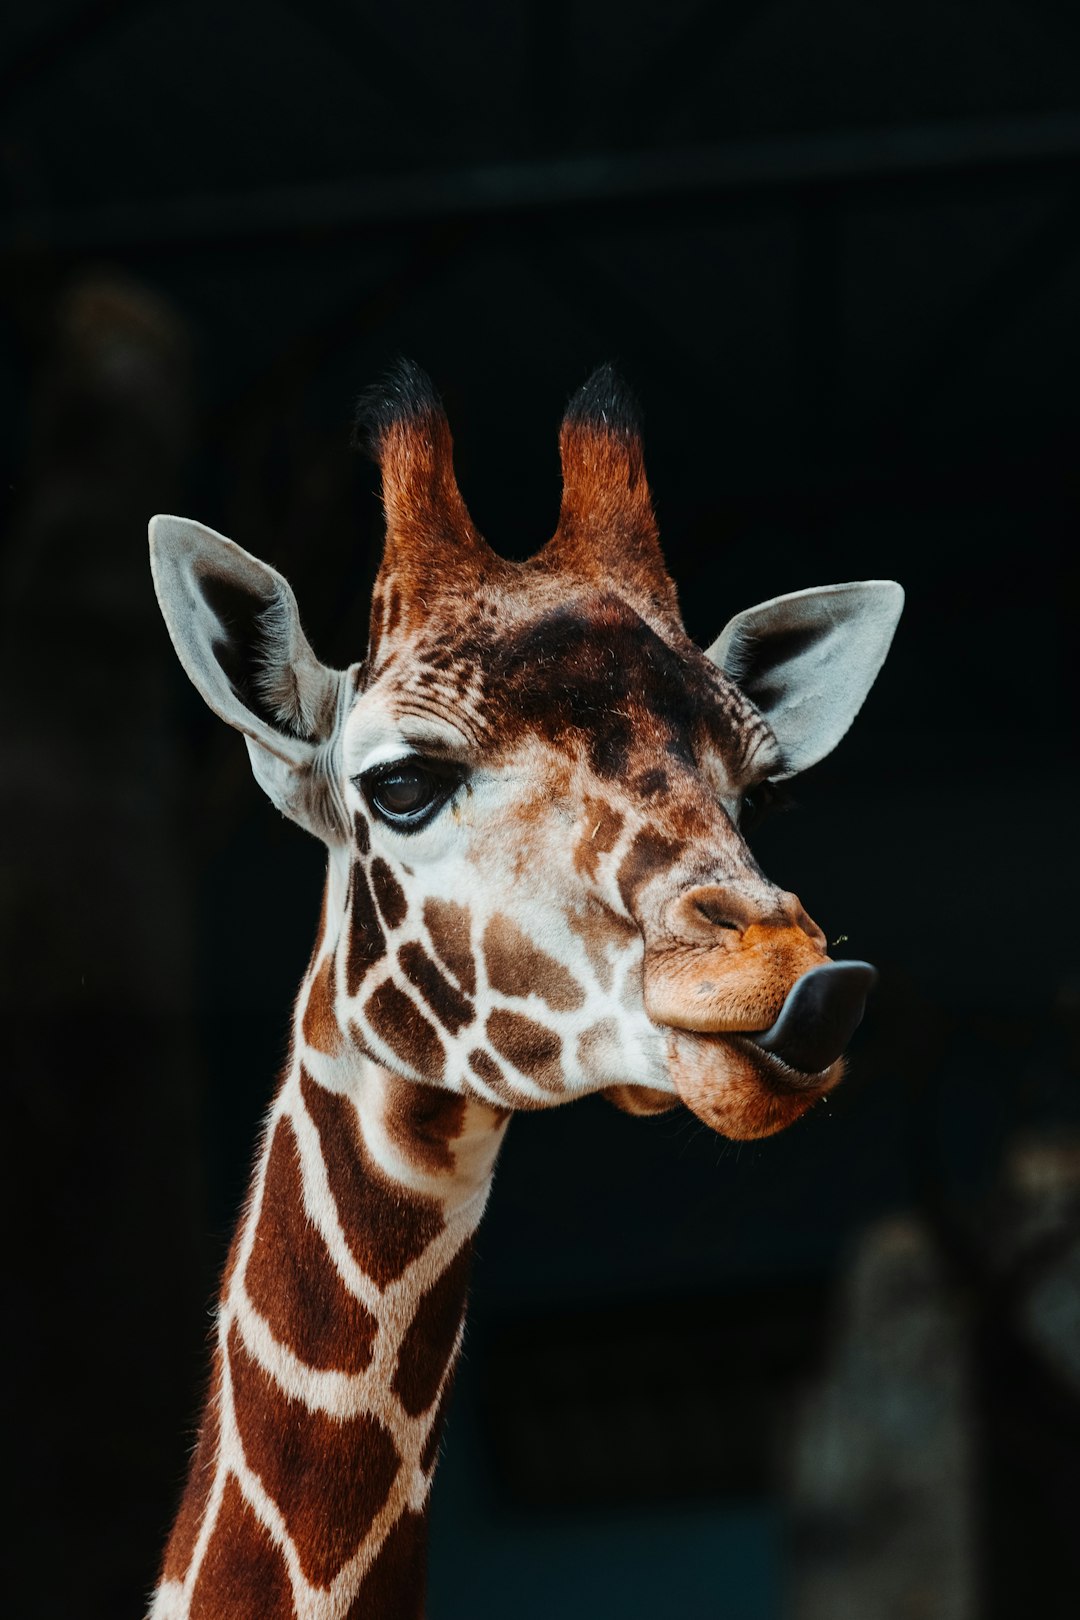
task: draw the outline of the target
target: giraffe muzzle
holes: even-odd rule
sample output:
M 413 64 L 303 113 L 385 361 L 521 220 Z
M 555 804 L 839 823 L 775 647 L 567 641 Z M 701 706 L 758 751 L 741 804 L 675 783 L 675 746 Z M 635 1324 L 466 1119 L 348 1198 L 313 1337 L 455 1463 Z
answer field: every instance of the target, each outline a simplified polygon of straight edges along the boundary
M 767 1030 L 747 1033 L 746 1038 L 802 1075 L 816 1078 L 842 1055 L 863 1017 L 867 997 L 878 977 L 876 969 L 864 961 L 825 962 L 803 974 L 792 987 L 776 1020 Z

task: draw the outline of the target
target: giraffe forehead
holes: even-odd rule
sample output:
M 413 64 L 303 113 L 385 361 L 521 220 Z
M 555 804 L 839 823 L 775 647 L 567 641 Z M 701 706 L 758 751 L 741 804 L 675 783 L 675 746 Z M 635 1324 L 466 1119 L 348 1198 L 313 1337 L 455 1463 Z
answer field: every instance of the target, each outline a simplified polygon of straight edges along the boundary
M 396 681 L 392 675 L 382 677 L 373 689 L 360 693 L 345 724 L 342 746 L 342 760 L 345 776 L 355 778 L 374 767 L 400 759 L 407 753 L 466 759 L 473 750 L 473 733 L 458 705 L 410 700 L 408 681 Z
M 669 640 L 618 597 L 608 595 L 592 603 L 562 605 L 521 626 L 495 648 L 484 703 L 498 730 L 527 729 L 554 743 L 569 736 L 581 739 L 596 775 L 612 781 L 652 761 L 659 770 L 667 759 L 692 769 L 705 749 L 721 756 L 732 775 L 738 776 L 753 746 L 767 730 L 754 708 L 681 633 Z
M 442 717 L 497 754 L 517 747 L 531 734 L 559 747 L 583 744 L 595 774 L 612 781 L 641 765 L 642 755 L 669 756 L 691 768 L 703 749 L 720 756 L 733 780 L 745 775 L 752 758 L 773 743 L 771 731 L 746 697 L 678 630 L 668 639 L 615 594 L 590 593 L 568 601 L 548 598 L 541 611 L 526 612 L 511 600 L 497 619 L 486 613 L 462 614 L 444 622 L 434 617 L 411 647 L 401 648 L 390 666 L 389 703 L 400 715 Z

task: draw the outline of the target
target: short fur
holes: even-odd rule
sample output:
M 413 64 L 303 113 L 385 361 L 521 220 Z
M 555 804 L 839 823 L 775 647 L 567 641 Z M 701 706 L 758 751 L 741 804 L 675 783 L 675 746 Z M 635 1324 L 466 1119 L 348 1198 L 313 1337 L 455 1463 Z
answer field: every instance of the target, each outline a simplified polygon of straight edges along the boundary
M 557 534 L 536 559 L 517 565 L 496 558 L 476 532 L 455 484 L 449 426 L 428 379 L 404 361 L 360 414 L 382 471 L 388 539 L 372 607 L 370 652 L 345 672 L 323 667 L 308 645 L 288 583 L 224 537 L 178 518 L 156 518 L 150 530 L 155 586 L 181 661 L 212 708 L 245 735 L 257 779 L 281 810 L 327 843 L 328 871 L 318 940 L 294 1010 L 291 1049 L 221 1289 L 210 1401 L 153 1606 L 154 1620 L 403 1620 L 423 1613 L 425 1511 L 462 1333 L 471 1251 L 509 1115 L 600 1091 L 634 1114 L 683 1103 L 733 1139 L 779 1131 L 838 1083 L 843 1061 L 800 1075 L 749 1037 L 773 1023 L 798 977 L 825 961 L 825 938 L 795 898 L 765 879 L 739 831 L 743 802 L 842 735 L 881 663 L 899 610 L 898 588 L 873 582 L 780 599 L 736 618 L 708 657 L 687 639 L 661 554 L 633 404 L 609 368 L 601 368 L 572 401 L 560 433 L 565 487 Z M 379 805 L 380 770 L 425 770 L 428 760 L 453 787 L 425 824 L 401 827 Z

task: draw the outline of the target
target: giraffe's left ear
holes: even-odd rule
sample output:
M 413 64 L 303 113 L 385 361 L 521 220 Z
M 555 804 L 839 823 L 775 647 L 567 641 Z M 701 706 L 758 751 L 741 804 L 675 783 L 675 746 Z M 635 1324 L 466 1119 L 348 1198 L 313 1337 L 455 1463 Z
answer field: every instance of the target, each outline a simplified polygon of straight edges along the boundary
M 275 570 L 218 533 L 194 521 L 172 516 L 155 516 L 149 525 L 151 566 L 159 603 L 180 662 L 211 710 L 244 735 L 256 779 L 274 803 L 287 816 L 329 842 L 341 837 L 341 819 L 330 764 L 344 674 L 318 662 L 301 628 L 295 597 L 286 580 Z
M 772 774 L 779 781 L 806 769 L 830 753 L 852 724 L 886 657 L 904 604 L 904 590 L 893 581 L 865 581 L 800 591 L 773 599 L 736 615 L 706 653 L 755 704 L 771 727 L 782 749 L 782 767 Z

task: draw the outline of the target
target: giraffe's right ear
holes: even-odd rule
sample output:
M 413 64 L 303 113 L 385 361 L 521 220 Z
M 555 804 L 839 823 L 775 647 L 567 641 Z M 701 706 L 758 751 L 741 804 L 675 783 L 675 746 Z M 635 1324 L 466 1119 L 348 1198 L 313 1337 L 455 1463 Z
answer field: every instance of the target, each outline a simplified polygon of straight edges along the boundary
M 904 603 L 904 591 L 895 581 L 870 580 L 795 591 L 736 614 L 705 655 L 730 677 L 758 708 L 774 732 L 782 753 L 782 764 L 772 779 L 783 780 L 808 768 L 829 754 L 847 731 L 863 703 L 886 658 Z
M 318 662 L 302 630 L 294 594 L 282 575 L 220 534 L 189 519 L 158 515 L 149 524 L 151 567 L 158 600 L 180 662 L 210 708 L 245 737 L 256 779 L 282 813 L 329 842 L 341 838 L 344 828 L 331 762 L 345 675 Z

